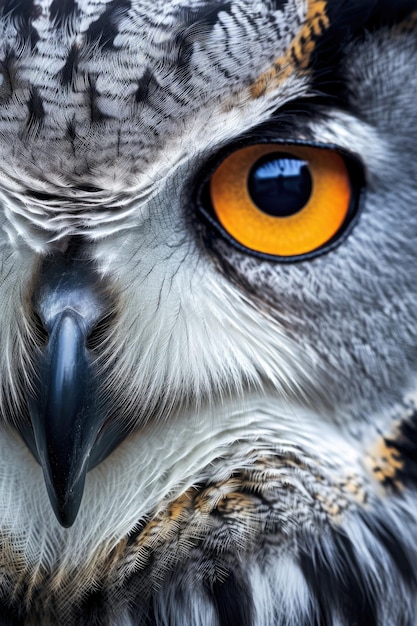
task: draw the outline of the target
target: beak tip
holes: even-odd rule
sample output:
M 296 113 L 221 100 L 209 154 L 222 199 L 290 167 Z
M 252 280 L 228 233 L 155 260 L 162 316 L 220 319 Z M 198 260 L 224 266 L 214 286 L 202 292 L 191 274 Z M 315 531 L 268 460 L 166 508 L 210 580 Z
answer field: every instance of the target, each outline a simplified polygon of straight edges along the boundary
M 65 510 L 59 510 L 55 507 L 53 507 L 54 512 L 57 519 L 60 525 L 64 528 L 70 528 L 73 524 L 75 520 L 75 516 Z
M 68 528 L 72 526 L 78 514 L 84 490 L 85 476 L 86 471 L 71 488 L 62 488 L 62 484 L 57 481 L 51 480 L 51 476 L 44 472 L 44 476 L 49 499 L 56 517 L 61 526 Z

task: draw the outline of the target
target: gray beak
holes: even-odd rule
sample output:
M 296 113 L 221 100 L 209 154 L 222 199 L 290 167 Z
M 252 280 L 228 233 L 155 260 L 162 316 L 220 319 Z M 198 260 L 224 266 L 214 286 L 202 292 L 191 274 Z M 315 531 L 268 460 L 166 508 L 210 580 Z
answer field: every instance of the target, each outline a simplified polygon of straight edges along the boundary
M 58 520 L 65 527 L 71 526 L 76 518 L 82 499 L 87 471 L 103 460 L 127 434 L 127 428 L 113 423 L 106 408 L 98 401 L 100 372 L 96 362 L 97 356 L 88 347 L 88 339 L 99 321 L 108 314 L 108 302 L 100 286 L 100 279 L 86 262 L 67 253 L 53 256 L 45 260 L 33 299 L 33 306 L 47 334 L 47 340 L 36 359 L 36 378 L 33 382 L 34 393 L 27 393 L 31 425 L 20 428 L 22 436 L 42 467 L 47 490 L 51 504 Z

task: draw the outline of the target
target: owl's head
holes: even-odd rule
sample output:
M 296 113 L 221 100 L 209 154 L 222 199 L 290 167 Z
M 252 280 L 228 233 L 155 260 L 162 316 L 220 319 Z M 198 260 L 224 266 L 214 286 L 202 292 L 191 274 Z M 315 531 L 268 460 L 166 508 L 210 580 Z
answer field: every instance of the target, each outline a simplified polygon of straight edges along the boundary
M 365 3 L 313 0 L 209 2 L 198 0 L 151 2 L 14 2 L 0 1 L 0 101 L 1 293 L 0 358 L 2 419 L 20 434 L 42 467 L 51 504 L 61 524 L 69 527 L 77 516 L 88 470 L 123 466 L 124 478 L 137 466 L 162 496 L 196 482 L 199 469 L 218 468 L 240 441 L 249 450 L 271 450 L 282 459 L 302 459 L 307 481 L 324 475 L 337 501 L 333 513 L 327 494 L 320 514 L 327 519 L 383 506 L 386 496 L 413 484 L 415 447 L 414 399 L 417 359 L 417 283 L 415 279 L 417 215 L 416 4 L 410 1 Z M 316 500 L 307 505 L 297 492 L 285 506 L 298 533 L 304 522 L 317 526 Z M 126 529 L 142 509 L 140 502 L 123 515 Z M 251 464 L 235 456 L 227 467 Z M 39 471 L 23 451 L 24 467 Z M 92 493 L 100 489 L 91 477 Z

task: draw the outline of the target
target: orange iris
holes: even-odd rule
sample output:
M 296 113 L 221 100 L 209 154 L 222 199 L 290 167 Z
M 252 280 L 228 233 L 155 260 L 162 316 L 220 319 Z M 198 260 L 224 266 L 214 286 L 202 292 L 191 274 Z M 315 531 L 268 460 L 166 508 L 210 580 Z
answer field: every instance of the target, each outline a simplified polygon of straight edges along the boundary
M 259 144 L 240 149 L 228 156 L 215 171 L 210 180 L 210 194 L 213 207 L 219 221 L 228 234 L 246 248 L 269 255 L 289 257 L 310 253 L 322 247 L 336 235 L 343 225 L 351 208 L 352 194 L 349 173 L 343 157 L 334 150 L 307 146 L 271 144 Z M 256 184 L 260 190 L 259 194 L 250 193 L 250 183 L 254 172 L 258 177 Z M 297 186 L 301 175 L 302 171 L 304 193 L 291 195 L 292 189 Z M 286 187 L 290 191 L 280 198 L 281 190 Z M 277 208 L 271 211 L 271 197 Z M 265 185 L 269 185 L 267 193 L 263 191 Z M 268 198 L 268 202 L 264 203 L 262 197 Z M 291 202 L 295 208 L 291 212 Z M 286 204 L 286 210 L 280 210 Z

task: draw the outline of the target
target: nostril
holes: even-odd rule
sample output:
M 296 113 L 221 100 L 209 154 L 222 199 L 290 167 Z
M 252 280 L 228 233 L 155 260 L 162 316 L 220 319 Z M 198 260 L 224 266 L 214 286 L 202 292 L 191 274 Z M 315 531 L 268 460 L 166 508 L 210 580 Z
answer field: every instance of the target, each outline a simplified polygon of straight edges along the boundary
M 73 321 L 77 319 L 76 327 L 81 330 L 83 337 L 80 348 L 94 352 L 103 350 L 103 344 L 108 342 L 108 336 L 112 331 L 114 313 L 115 309 L 113 291 L 108 290 L 108 285 L 96 272 L 93 264 L 80 253 L 80 243 L 71 238 L 66 242 L 64 253 L 56 251 L 42 260 L 34 286 L 31 301 L 31 318 L 35 334 L 41 346 L 54 341 L 56 333 L 64 317 L 69 315 Z
M 33 310 L 32 320 L 33 322 L 34 334 L 36 342 L 39 347 L 45 347 L 48 342 L 49 338 L 49 334 L 41 318 L 37 312 Z

